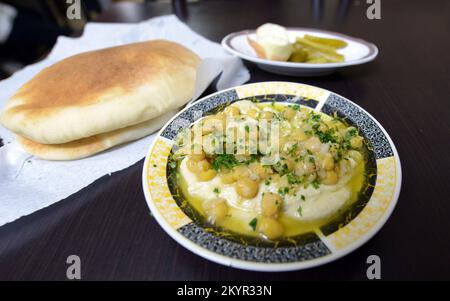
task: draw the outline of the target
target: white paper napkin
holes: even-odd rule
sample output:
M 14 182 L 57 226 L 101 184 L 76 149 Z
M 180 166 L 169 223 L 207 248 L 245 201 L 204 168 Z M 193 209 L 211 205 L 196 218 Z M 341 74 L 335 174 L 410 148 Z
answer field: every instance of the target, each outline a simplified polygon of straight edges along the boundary
M 0 136 L 6 146 L 0 147 L 0 225 L 10 222 L 18 218 L 50 205 L 73 194 L 102 176 L 125 168 L 135 163 L 144 157 L 155 135 L 150 136 L 109 150 L 88 158 L 74 161 L 45 161 L 29 155 L 17 144 L 12 133 L 0 126 Z M 59 37 L 55 46 L 47 58 L 39 63 L 31 65 L 16 73 L 8 79 L 0 82 L 0 106 L 1 108 L 17 89 L 44 68 L 64 58 L 81 52 L 135 42 L 156 39 L 168 39 L 182 44 L 195 52 L 203 59 L 197 83 L 195 97 L 199 97 L 215 77 L 222 73 L 217 85 L 217 89 L 223 89 L 245 83 L 249 78 L 249 73 L 238 58 L 227 55 L 220 45 L 210 41 L 195 33 L 173 15 L 154 18 L 137 24 L 118 24 L 90 23 L 86 25 L 83 35 L 79 38 Z

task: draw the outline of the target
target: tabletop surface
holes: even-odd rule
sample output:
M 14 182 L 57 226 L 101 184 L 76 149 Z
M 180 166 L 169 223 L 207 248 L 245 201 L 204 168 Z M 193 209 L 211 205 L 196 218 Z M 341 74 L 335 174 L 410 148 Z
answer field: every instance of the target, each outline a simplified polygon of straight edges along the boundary
M 130 9 L 125 13 L 120 6 L 114 7 L 100 15 L 98 21 L 111 22 L 135 22 L 176 10 L 181 19 L 195 31 L 218 43 L 229 32 L 254 28 L 268 21 L 288 26 L 320 28 L 340 32 L 374 42 L 381 51 L 374 62 L 361 66 L 348 68 L 326 77 L 310 78 L 295 78 L 267 73 L 250 64 L 251 82 L 274 80 L 306 83 L 324 88 L 342 95 L 362 106 L 380 122 L 391 136 L 399 152 L 403 173 L 402 187 L 398 203 L 392 215 L 383 228 L 367 243 L 352 253 L 334 262 L 308 270 L 280 273 L 263 273 L 237 270 L 210 262 L 186 250 L 166 234 L 149 213 L 141 187 L 142 160 L 127 169 L 102 178 L 72 196 L 53 205 L 0 228 L 0 280 L 66 280 L 66 258 L 73 254 L 80 256 L 82 279 L 127 280 L 301 280 L 366 279 L 367 257 L 374 254 L 381 258 L 381 278 L 388 280 L 429 279 L 450 279 L 450 206 L 448 176 L 449 167 L 450 73 L 450 1 L 382 1 L 380 20 L 370 20 L 366 17 L 367 1 L 260 1 L 204 1 L 189 3 L 185 8 L 180 2 L 124 5 Z

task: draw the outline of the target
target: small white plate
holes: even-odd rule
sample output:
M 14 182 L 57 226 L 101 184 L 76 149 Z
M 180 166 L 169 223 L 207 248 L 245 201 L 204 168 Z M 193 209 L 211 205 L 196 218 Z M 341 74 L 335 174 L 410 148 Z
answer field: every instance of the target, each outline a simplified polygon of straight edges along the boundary
M 289 37 L 292 43 L 297 37 L 301 37 L 305 34 L 315 35 L 320 37 L 341 39 L 348 43 L 346 47 L 338 50 L 338 53 L 345 55 L 345 61 L 338 63 L 313 64 L 307 63 L 285 62 L 276 61 L 259 58 L 248 42 L 247 37 L 256 38 L 255 30 L 246 30 L 229 34 L 223 39 L 221 43 L 225 50 L 230 53 L 236 55 L 245 60 L 256 63 L 260 68 L 266 71 L 282 75 L 297 76 L 317 76 L 329 74 L 338 69 L 343 67 L 362 64 L 374 60 L 378 53 L 378 49 L 375 45 L 364 40 L 337 33 L 315 29 L 301 28 L 287 28 Z

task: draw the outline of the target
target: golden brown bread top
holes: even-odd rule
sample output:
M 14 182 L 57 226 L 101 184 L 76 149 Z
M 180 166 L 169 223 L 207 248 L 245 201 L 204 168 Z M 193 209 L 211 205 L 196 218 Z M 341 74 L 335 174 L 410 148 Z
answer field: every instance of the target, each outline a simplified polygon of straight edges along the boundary
M 27 109 L 56 107 L 70 105 L 90 105 L 96 100 L 96 96 L 103 93 L 112 87 L 130 91 L 147 81 L 161 69 L 176 69 L 179 64 L 197 66 L 199 59 L 193 52 L 186 52 L 185 48 L 178 44 L 163 40 L 157 40 L 109 48 L 82 53 L 65 59 L 56 64 L 46 68 L 20 89 L 13 98 L 22 98 L 25 102 L 14 109 Z M 188 55 L 179 55 L 183 53 Z
M 61 144 L 126 127 L 152 119 L 186 104 L 193 97 L 197 70 L 201 60 L 196 54 L 183 46 L 174 42 L 162 40 L 154 40 L 146 42 L 136 43 L 82 53 L 65 59 L 41 71 L 21 88 L 17 92 L 7 103 L 0 114 L 0 122 L 13 132 L 35 142 L 46 144 Z

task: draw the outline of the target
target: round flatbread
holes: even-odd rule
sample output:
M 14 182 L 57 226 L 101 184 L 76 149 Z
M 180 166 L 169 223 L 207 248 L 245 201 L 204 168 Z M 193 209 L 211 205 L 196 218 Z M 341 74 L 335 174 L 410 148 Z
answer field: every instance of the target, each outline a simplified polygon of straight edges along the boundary
M 201 59 L 194 53 L 180 44 L 163 40 L 155 40 L 98 50 L 79 54 L 65 59 L 43 70 L 18 90 L 16 94 L 9 100 L 0 116 L 0 122 L 6 127 L 17 134 L 32 141 L 44 144 L 61 144 L 112 131 L 147 121 L 186 104 L 193 95 L 197 69 Z
M 106 133 L 100 134 L 70 142 L 61 144 L 41 144 L 20 136 L 16 137 L 19 144 L 29 153 L 43 159 L 50 160 L 72 160 L 84 158 L 121 144 L 141 138 L 150 134 L 158 130 L 175 115 L 176 111 L 172 111 L 161 116 L 151 120 L 128 127 Z

